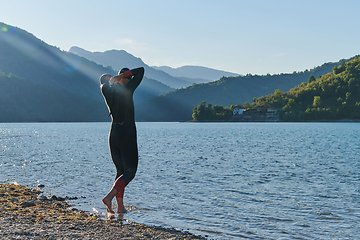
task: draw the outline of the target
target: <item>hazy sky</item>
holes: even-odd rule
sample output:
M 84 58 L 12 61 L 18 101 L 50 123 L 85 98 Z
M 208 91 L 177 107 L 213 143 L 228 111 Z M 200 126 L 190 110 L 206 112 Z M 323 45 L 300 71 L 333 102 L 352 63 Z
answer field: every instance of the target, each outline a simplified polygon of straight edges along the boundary
M 244 74 L 264 74 L 285 73 L 313 68 L 327 62 L 333 62 L 360 54 L 360 33 L 359 29 L 360 17 L 360 0 L 194 0 L 101 0 L 0 0 L 0 22 L 24 29 L 49 44 L 67 51 L 74 45 L 90 51 L 104 51 L 113 49 L 124 50 L 140 58 L 148 65 L 179 67 L 185 65 L 197 65 Z

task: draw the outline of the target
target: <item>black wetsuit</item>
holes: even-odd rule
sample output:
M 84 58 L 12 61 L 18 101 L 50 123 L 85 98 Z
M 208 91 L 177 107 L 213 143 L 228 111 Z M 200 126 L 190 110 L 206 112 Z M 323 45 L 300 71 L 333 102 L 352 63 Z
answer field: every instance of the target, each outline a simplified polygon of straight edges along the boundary
M 115 180 L 121 179 L 125 182 L 125 186 L 134 178 L 137 170 L 138 163 L 138 159 L 137 136 L 134 115 L 134 110 L 133 93 L 143 79 L 144 72 L 144 68 L 140 68 L 132 69 L 131 72 L 133 75 L 132 79 L 124 86 L 118 83 L 110 85 L 110 82 L 100 78 L 101 86 L 101 90 L 112 117 L 112 124 L 109 136 L 109 145 L 112 159 L 117 171 Z

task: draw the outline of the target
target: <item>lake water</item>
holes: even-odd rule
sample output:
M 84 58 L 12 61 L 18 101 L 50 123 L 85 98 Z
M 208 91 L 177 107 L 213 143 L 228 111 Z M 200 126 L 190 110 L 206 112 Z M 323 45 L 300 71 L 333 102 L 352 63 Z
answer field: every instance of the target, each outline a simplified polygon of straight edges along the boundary
M 135 178 L 126 189 L 124 201 L 130 211 L 124 215 L 124 219 L 152 225 L 170 227 L 217 239 L 356 239 L 360 234 L 360 184 L 360 123 L 138 123 L 139 167 Z M 0 125 L 0 182 L 6 183 L 15 182 L 26 185 L 45 184 L 44 191 L 60 196 L 86 197 L 69 201 L 76 207 L 90 212 L 99 211 L 101 215 L 106 211 L 101 202 L 102 197 L 110 190 L 115 176 L 115 169 L 109 156 L 108 141 L 109 123 L 9 123 Z

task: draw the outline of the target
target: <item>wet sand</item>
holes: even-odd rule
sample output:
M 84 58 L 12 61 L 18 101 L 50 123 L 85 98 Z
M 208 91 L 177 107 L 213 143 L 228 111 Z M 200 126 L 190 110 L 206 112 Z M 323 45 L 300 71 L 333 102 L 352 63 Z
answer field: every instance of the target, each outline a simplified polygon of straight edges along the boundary
M 194 235 L 187 232 L 182 232 L 174 229 L 152 226 L 125 221 L 120 218 L 116 218 L 105 220 L 98 215 L 74 209 L 64 198 L 54 196 L 50 198 L 41 195 L 41 190 L 13 184 L 4 184 L 0 183 L 0 239 L 102 239 L 206 239 L 205 237 Z

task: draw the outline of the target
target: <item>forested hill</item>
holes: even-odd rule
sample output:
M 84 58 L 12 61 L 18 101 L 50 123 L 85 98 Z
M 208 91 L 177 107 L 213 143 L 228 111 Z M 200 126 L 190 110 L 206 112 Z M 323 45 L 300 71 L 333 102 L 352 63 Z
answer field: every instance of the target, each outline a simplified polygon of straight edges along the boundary
M 353 60 L 334 67 L 333 71 L 316 79 L 311 76 L 306 83 L 303 83 L 287 92 L 283 93 L 278 90 L 273 94 L 256 99 L 254 107 L 263 105 L 274 106 L 282 110 L 281 117 L 283 120 L 290 121 L 313 120 L 321 120 L 360 119 L 360 57 Z
M 74 54 L 63 51 L 42 41 L 31 34 L 21 29 L 0 22 L 0 78 L 1 90 L 0 101 L 2 110 L 0 120 L 2 122 L 45 121 L 108 121 L 108 112 L 99 88 L 99 76 L 104 73 L 117 74 L 112 68 L 107 68 Z M 156 80 L 144 78 L 143 82 L 135 92 L 134 98 L 135 102 L 142 101 L 172 90 Z
M 233 77 L 224 77 L 217 81 L 205 84 L 197 84 L 184 89 L 179 89 L 157 97 L 142 103 L 137 106 L 138 112 L 137 116 L 139 120 L 154 121 L 186 121 L 192 119 L 193 108 L 204 101 L 216 105 L 229 106 L 247 102 L 252 102 L 254 98 L 257 98 L 271 94 L 277 89 L 279 89 L 284 92 L 288 91 L 292 88 L 299 85 L 303 82 L 307 82 L 308 78 L 312 75 L 316 78 L 332 71 L 333 67 L 349 61 L 351 59 L 343 59 L 334 63 L 326 63 L 320 66 L 310 70 L 306 70 L 302 72 L 296 72 L 289 74 L 261 75 L 263 76 L 249 74 L 245 76 Z

